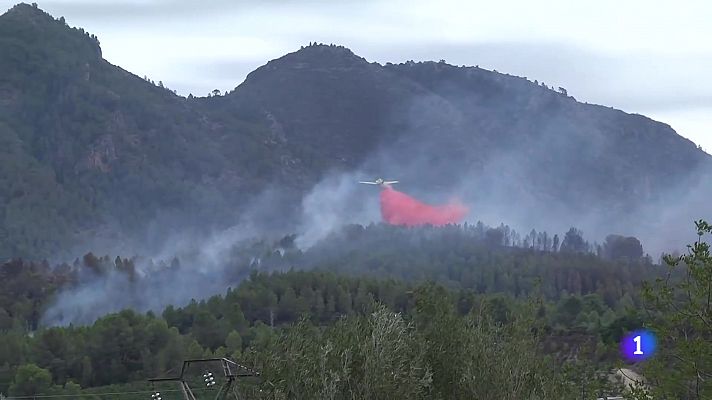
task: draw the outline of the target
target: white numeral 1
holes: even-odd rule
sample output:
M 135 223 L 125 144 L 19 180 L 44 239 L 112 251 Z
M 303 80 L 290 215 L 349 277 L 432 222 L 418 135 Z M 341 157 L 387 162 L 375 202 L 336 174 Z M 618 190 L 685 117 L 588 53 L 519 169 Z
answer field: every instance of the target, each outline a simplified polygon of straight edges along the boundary
M 641 349 L 641 336 L 637 336 L 633 339 L 636 344 L 636 349 L 633 354 L 636 355 L 640 355 L 644 354 L 642 350 Z

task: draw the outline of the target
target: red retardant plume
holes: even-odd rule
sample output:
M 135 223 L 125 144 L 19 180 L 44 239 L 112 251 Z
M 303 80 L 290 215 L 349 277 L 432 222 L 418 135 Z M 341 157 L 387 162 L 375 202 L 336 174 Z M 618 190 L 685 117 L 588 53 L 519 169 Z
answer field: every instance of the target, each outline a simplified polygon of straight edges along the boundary
M 431 224 L 429 225 L 439 226 L 461 222 L 468 212 L 468 208 L 463 205 L 455 202 L 443 205 L 436 206 L 428 205 L 390 187 L 386 185 L 381 192 L 380 197 L 381 212 L 384 221 L 390 224 L 397 225 L 414 226 Z

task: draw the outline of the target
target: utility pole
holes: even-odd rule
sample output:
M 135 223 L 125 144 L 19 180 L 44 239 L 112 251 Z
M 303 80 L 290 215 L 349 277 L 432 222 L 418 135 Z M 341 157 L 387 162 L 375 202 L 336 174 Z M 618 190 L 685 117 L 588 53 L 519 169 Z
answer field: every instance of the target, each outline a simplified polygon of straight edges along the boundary
M 219 400 L 227 399 L 231 392 L 235 400 L 241 399 L 235 386 L 237 377 L 256 377 L 260 376 L 259 372 L 255 371 L 248 367 L 236 363 L 226 358 L 212 358 L 210 359 L 194 359 L 184 361 L 179 376 L 166 378 L 154 378 L 147 380 L 152 383 L 165 382 L 178 382 L 180 386 L 185 400 L 197 400 L 188 383 L 186 372 L 191 365 L 202 365 L 204 369 L 211 364 L 214 366 L 219 363 L 225 381 L 220 387 L 214 399 Z M 206 372 L 203 376 L 205 384 L 209 388 L 217 384 L 213 375 L 211 372 Z M 162 400 L 159 392 L 152 394 L 152 400 Z

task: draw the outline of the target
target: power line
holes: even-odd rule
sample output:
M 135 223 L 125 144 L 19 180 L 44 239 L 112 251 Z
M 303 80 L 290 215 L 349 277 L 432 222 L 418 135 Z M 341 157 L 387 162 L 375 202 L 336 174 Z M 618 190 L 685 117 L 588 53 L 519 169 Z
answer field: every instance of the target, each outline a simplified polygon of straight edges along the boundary
M 118 395 L 143 394 L 148 394 L 155 393 L 155 390 L 150 390 L 148 391 L 137 391 L 115 392 L 91 393 L 68 394 L 48 395 L 19 396 L 11 396 L 5 397 L 6 400 L 33 399 L 59 398 L 74 397 L 84 397 Z M 175 389 L 168 390 L 161 390 L 161 392 L 166 393 L 177 392 L 181 392 L 181 390 Z M 197 389 L 194 391 L 206 391 L 210 389 Z
M 187 368 L 192 364 L 197 364 L 215 362 L 220 362 L 224 375 L 227 380 L 220 388 L 216 398 L 226 397 L 231 389 L 237 399 L 238 397 L 234 386 L 236 378 L 253 376 L 254 377 L 260 376 L 260 373 L 250 368 L 225 358 L 212 358 L 208 359 L 200 359 L 184 360 L 181 370 L 180 376 L 171 378 L 156 378 L 148 380 L 153 383 L 164 382 L 180 382 L 182 386 L 181 390 L 175 389 L 161 390 L 165 393 L 171 393 L 182 392 L 186 397 L 195 400 L 192 391 L 200 392 L 209 390 L 215 383 L 212 373 L 207 373 L 204 377 L 209 387 L 195 390 L 191 389 L 184 377 Z M 155 387 L 151 390 L 115 392 L 108 392 L 69 394 L 41 395 L 0 397 L 0 400 L 32 400 L 75 397 L 74 398 L 130 395 L 149 394 L 155 394 L 160 399 Z

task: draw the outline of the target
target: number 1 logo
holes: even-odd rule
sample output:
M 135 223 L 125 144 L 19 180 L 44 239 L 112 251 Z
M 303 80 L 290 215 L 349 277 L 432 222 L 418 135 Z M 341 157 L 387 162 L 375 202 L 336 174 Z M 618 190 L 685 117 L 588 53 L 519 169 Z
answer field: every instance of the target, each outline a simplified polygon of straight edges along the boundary
M 642 355 L 644 354 L 642 350 L 641 349 L 641 343 L 642 339 L 640 335 L 637 335 L 633 340 L 636 344 L 636 350 L 632 353 L 635 355 Z
M 626 361 L 635 362 L 639 362 L 653 356 L 656 350 L 656 340 L 655 336 L 652 332 L 645 329 L 639 329 L 624 335 L 621 339 L 620 346 L 621 354 Z

